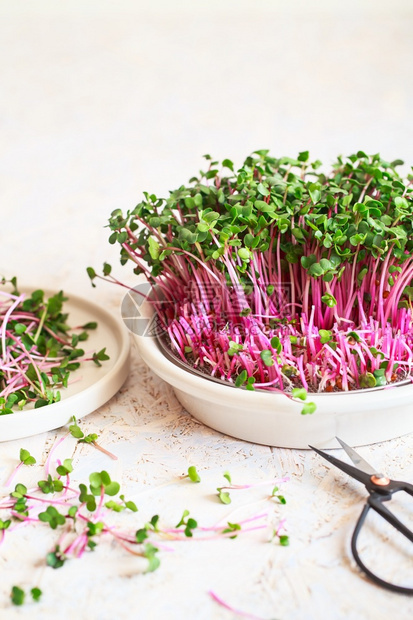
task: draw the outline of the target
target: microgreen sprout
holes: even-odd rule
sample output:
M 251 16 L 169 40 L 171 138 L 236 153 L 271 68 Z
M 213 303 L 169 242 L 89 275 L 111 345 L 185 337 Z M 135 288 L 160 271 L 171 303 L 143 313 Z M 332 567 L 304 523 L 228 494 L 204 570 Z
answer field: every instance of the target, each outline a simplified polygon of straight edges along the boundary
M 93 353 L 92 359 L 95 364 L 100 367 L 102 365 L 101 362 L 110 359 L 108 355 L 106 353 L 106 348 L 104 348 L 98 352 Z
M 21 448 L 20 450 L 19 457 L 20 461 L 14 470 L 5 484 L 5 486 L 9 486 L 14 478 L 17 472 L 23 464 L 28 466 L 36 464 L 36 459 L 32 456 L 28 450 Z
M 198 483 L 202 480 L 201 479 L 197 471 L 195 466 L 190 466 L 188 469 L 188 475 L 189 479 L 193 482 Z
M 38 513 L 39 520 L 45 522 L 49 523 L 49 524 L 52 529 L 56 529 L 60 525 L 65 524 L 66 520 L 65 516 L 58 512 L 58 510 L 53 506 L 48 506 L 45 512 Z
M 139 511 L 136 505 L 133 501 L 126 501 L 124 495 L 120 495 L 120 499 L 123 503 L 115 502 L 114 500 L 110 500 L 105 503 L 105 508 L 106 507 L 116 512 L 121 512 L 124 510 L 128 509 L 133 512 Z
M 48 494 L 52 493 L 61 492 L 63 489 L 63 482 L 59 479 L 52 479 L 52 477 L 49 473 L 46 480 L 42 480 L 38 481 L 38 486 L 44 494 Z
M 86 435 L 84 433 L 77 423 L 75 416 L 72 417 L 73 423 L 69 427 L 70 434 L 75 438 L 78 439 L 78 443 L 82 443 L 91 444 L 97 449 L 108 456 L 114 460 L 117 460 L 117 456 L 107 450 L 97 443 L 98 435 L 94 433 Z
M 155 571 L 160 565 L 160 560 L 157 556 L 159 549 L 150 543 L 144 544 L 143 556 L 148 560 L 148 564 L 147 568 L 145 572 L 149 573 Z
M 278 527 L 273 531 L 272 540 L 272 541 L 277 542 L 281 546 L 289 546 L 290 542 L 289 536 L 285 533 L 285 519 L 282 519 L 278 525 Z
M 29 451 L 24 449 L 20 449 L 20 460 L 22 464 L 27 465 L 34 465 L 36 462 L 36 458 L 31 455 Z
M 182 516 L 180 520 L 176 526 L 176 528 L 181 528 L 179 527 L 184 526 L 184 530 L 185 536 L 189 537 L 193 537 L 193 532 L 198 526 L 197 521 L 189 516 L 190 512 L 185 509 Z
M 226 472 L 224 472 L 223 476 L 229 483 L 230 484 L 232 483 L 232 479 L 230 474 L 227 470 Z
M 17 606 L 19 606 L 23 605 L 25 598 L 25 592 L 18 586 L 13 586 L 11 591 L 11 595 L 10 595 L 12 603 Z
M 32 597 L 35 602 L 38 602 L 40 599 L 42 595 L 42 590 L 37 587 L 35 587 L 30 590 L 31 594 Z
M 59 465 L 56 467 L 56 471 L 59 476 L 66 476 L 73 471 L 72 460 L 73 459 L 64 459 L 63 464 Z
M 230 504 L 231 502 L 231 498 L 229 492 L 225 491 L 220 487 L 217 488 L 219 500 L 224 504 Z
M 237 523 L 232 523 L 228 522 L 227 525 L 227 527 L 223 529 L 223 533 L 228 533 L 237 532 L 237 531 L 241 530 L 241 525 Z M 230 538 L 236 538 L 237 534 L 235 534 Z
M 363 150 L 337 160 L 330 169 L 321 171 L 319 160 L 312 161 L 306 150 L 293 157 L 273 157 L 268 150 L 259 150 L 247 157 L 240 169 L 207 160 L 208 168 L 164 198 L 146 192 L 136 207 L 124 213 L 117 208 L 109 218 L 110 243 L 120 245 L 121 264 L 132 263 L 136 275 L 141 274 L 162 293 L 152 299 L 160 327 L 169 340 L 170 346 L 183 362 L 243 389 L 282 392 L 300 404 L 302 414 L 312 414 L 316 404 L 303 401 L 304 391 L 292 396 L 293 389 L 304 389 L 308 392 L 338 392 L 390 385 L 413 375 L 413 286 L 412 175 L 402 179 L 397 169 L 401 160 L 387 161 L 378 154 L 367 155 Z M 88 272 L 93 284 L 97 277 L 119 284 L 106 263 L 101 277 L 90 267 Z M 380 373 L 382 361 L 389 365 Z
M 66 559 L 65 555 L 61 552 L 60 547 L 57 545 L 53 551 L 47 554 L 46 558 L 46 562 L 48 566 L 55 569 L 59 568 L 63 566 Z
M 280 494 L 278 494 L 279 488 L 278 486 L 275 486 L 272 491 L 271 496 L 277 498 L 281 505 L 282 504 L 286 504 L 286 500 L 284 496 Z

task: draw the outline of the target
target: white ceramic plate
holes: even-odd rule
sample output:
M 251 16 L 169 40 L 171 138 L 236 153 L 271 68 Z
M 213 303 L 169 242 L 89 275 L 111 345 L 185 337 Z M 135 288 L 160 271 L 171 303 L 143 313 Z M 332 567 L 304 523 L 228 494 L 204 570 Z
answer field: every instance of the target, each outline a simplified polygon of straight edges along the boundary
M 69 382 L 74 381 L 65 389 L 61 389 L 61 401 L 36 409 L 32 405 L 12 414 L 0 416 L 0 441 L 12 440 L 37 434 L 63 426 L 74 416 L 78 419 L 94 411 L 110 399 L 120 388 L 128 376 L 130 343 L 129 333 L 121 321 L 116 319 L 111 313 L 95 303 L 64 291 L 69 300 L 64 303 L 64 311 L 69 313 L 68 322 L 70 326 L 82 325 L 88 322 L 97 321 L 98 325 L 97 330 L 89 330 L 89 339 L 80 344 L 86 352 L 98 351 L 105 347 L 110 359 L 102 363 L 102 367 L 98 367 L 92 362 L 82 363 L 79 369 L 70 375 Z M 35 289 L 20 287 L 22 292 L 30 292 Z M 44 290 L 47 298 L 56 292 Z
M 223 433 L 255 443 L 279 447 L 298 448 L 308 448 L 309 444 L 322 448 L 337 448 L 336 435 L 352 446 L 375 443 L 413 432 L 413 384 L 403 385 L 386 389 L 370 389 L 344 393 L 309 394 L 308 399 L 316 403 L 318 409 L 311 415 L 301 415 L 302 406 L 283 395 L 260 391 L 254 392 L 217 383 L 191 373 L 176 365 L 165 356 L 154 338 L 146 336 L 135 336 L 138 349 L 143 359 L 154 372 L 172 386 L 178 399 L 188 412 L 208 426 Z

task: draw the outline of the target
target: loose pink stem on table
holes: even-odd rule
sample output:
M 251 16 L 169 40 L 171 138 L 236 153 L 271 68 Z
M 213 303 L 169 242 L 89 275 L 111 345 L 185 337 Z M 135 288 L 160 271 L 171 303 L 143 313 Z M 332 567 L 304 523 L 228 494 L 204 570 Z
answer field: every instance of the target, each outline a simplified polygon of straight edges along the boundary
M 233 607 L 222 599 L 221 597 L 217 595 L 214 591 L 210 590 L 208 593 L 217 603 L 226 609 L 239 616 L 246 618 L 250 620 L 264 620 L 263 618 L 250 613 L 239 610 Z

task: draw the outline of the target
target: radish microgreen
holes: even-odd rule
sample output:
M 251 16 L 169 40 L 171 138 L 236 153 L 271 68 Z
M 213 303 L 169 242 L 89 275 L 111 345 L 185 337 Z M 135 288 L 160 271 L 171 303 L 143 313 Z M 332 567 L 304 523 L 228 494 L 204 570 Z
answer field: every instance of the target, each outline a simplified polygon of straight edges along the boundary
M 64 312 L 64 303 L 67 299 L 62 291 L 48 298 L 41 289 L 30 294 L 19 294 L 16 278 L 11 278 L 14 289 L 11 293 L 6 289 L 1 291 L 0 306 L 0 415 L 8 415 L 20 410 L 27 404 L 31 403 L 36 409 L 58 402 L 61 398 L 61 389 L 67 387 L 70 374 L 79 368 L 82 362 L 92 361 L 99 365 L 109 358 L 104 349 L 87 357 L 83 349 L 78 348 L 78 344 L 88 339 L 88 330 L 96 328 L 96 322 L 91 322 L 73 329 L 68 324 L 68 314 Z M 8 282 L 3 278 L 1 282 L 4 286 Z
M 136 519 L 138 509 L 134 501 L 126 500 L 119 483 L 113 480 L 107 470 L 94 471 L 89 474 L 88 484 L 80 483 L 77 490 L 70 485 L 68 476 L 73 472 L 73 459 L 65 459 L 56 462 L 56 473 L 65 479 L 54 478 L 49 474 L 33 489 L 28 489 L 23 483 L 17 483 L 13 491 L 0 502 L 0 511 L 7 511 L 6 517 L 0 520 L 0 542 L 9 537 L 12 530 L 24 524 L 45 526 L 56 532 L 58 540 L 46 555 L 45 564 L 54 569 L 62 568 L 68 560 L 79 558 L 86 552 L 91 552 L 105 539 L 110 537 L 127 552 L 144 558 L 146 562 L 144 573 L 154 572 L 160 565 L 160 553 L 163 547 L 162 541 L 207 540 L 222 538 L 234 539 L 244 533 L 268 528 L 263 522 L 267 517 L 267 513 L 249 517 L 238 523 L 229 522 L 225 525 L 200 526 L 186 508 L 175 527 L 165 527 L 157 514 L 138 528 L 134 523 L 130 532 L 120 528 L 117 521 L 126 510 L 131 512 L 129 519 Z M 252 484 L 234 485 L 230 473 L 226 471 L 223 475 L 229 486 L 220 488 L 219 492 L 224 503 L 230 503 L 228 489 L 239 490 L 272 483 L 274 496 L 284 503 L 282 495 L 275 495 L 279 488 L 273 486 L 277 480 L 256 482 Z M 15 585 L 15 604 L 23 604 L 25 597 L 24 591 Z M 37 601 L 42 594 L 38 588 L 32 588 L 32 598 Z M 195 467 L 191 466 L 188 471 L 198 483 L 199 477 Z M 45 469 L 49 469 L 50 455 L 57 446 L 53 446 L 45 464 Z M 65 434 L 55 445 L 60 444 L 69 434 Z M 30 455 L 23 453 L 22 457 L 27 459 Z M 282 483 L 288 479 L 284 478 L 277 481 Z
M 173 351 L 188 364 L 242 389 L 281 392 L 296 402 L 305 399 L 291 395 L 294 389 L 304 389 L 308 392 L 338 392 L 388 385 L 413 375 L 412 299 L 413 255 L 413 174 L 404 179 L 397 170 L 401 160 L 387 161 L 378 154 L 368 155 L 361 150 L 346 157 L 340 156 L 330 168 L 321 170 L 319 160 L 312 161 L 306 150 L 293 157 L 272 156 L 265 148 L 248 156 L 238 170 L 224 158 L 221 166 L 207 157 L 207 168 L 164 198 L 146 192 L 138 205 L 125 213 L 116 208 L 109 217 L 110 244 L 119 244 L 121 264 L 132 263 L 134 272 L 162 290 L 162 298 L 152 300 L 159 324 Z M 119 284 L 106 262 L 101 276 L 91 267 L 87 270 L 93 284 L 98 277 Z M 315 404 L 307 401 L 300 411 L 303 415 L 315 412 Z M 391 364 L 384 373 L 379 372 L 382 357 Z M 392 370 L 395 359 L 400 365 Z
M 197 471 L 195 466 L 190 466 L 188 469 L 188 475 L 189 479 L 193 482 L 198 483 L 202 480 L 201 479 Z

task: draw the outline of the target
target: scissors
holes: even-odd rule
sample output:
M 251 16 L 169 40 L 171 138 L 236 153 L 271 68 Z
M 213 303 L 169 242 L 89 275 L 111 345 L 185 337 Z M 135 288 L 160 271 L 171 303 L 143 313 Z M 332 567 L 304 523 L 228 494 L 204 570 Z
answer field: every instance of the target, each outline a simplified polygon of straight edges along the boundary
M 355 527 L 351 541 L 351 548 L 354 559 L 359 567 L 374 583 L 391 591 L 413 595 L 413 588 L 400 586 L 387 582 L 371 572 L 362 561 L 357 550 L 357 539 L 370 508 L 375 511 L 411 542 L 413 542 L 413 532 L 402 523 L 383 503 L 392 500 L 393 494 L 399 491 L 404 491 L 413 496 L 413 485 L 406 482 L 393 480 L 378 471 L 368 463 L 353 449 L 340 439 L 335 437 L 355 465 L 353 466 L 327 453 L 312 446 L 308 446 L 325 459 L 346 473 L 365 485 L 369 495 Z

